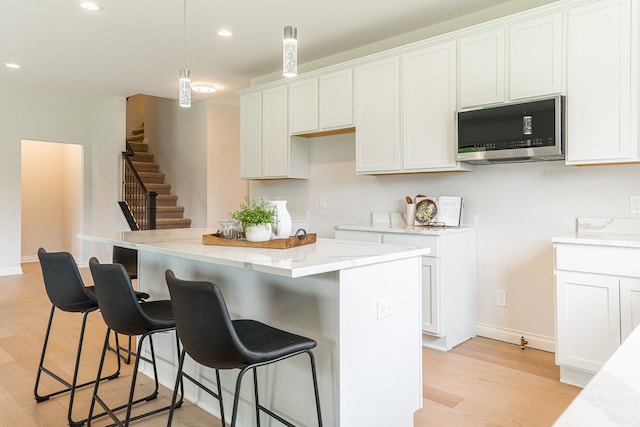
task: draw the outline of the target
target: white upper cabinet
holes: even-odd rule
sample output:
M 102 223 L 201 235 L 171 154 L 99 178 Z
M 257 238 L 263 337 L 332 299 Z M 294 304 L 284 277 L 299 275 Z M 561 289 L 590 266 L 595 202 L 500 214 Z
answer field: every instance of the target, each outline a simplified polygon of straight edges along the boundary
M 318 129 L 318 80 L 316 76 L 312 78 L 296 81 L 289 85 L 289 107 L 290 133 L 296 133 L 314 131 Z
M 325 131 L 353 126 L 352 87 L 352 69 L 347 69 L 293 82 L 289 86 L 289 107 L 290 133 L 299 134 Z
M 567 81 L 568 143 L 567 164 L 578 164 L 638 161 L 637 135 L 632 126 L 637 126 L 637 118 L 632 118 L 632 102 L 637 99 L 636 75 L 631 75 L 632 65 L 637 55 L 631 38 L 632 21 L 636 15 L 629 0 L 605 0 L 570 9 L 568 13 L 568 24 Z
M 240 176 L 247 179 L 258 178 L 262 177 L 262 92 L 258 91 L 241 95 L 240 102 Z
M 250 179 L 300 178 L 308 178 L 308 152 L 307 141 L 289 136 L 288 127 L 288 93 L 286 84 L 263 90 L 245 93 L 240 96 L 240 155 L 241 178 Z
M 504 28 L 500 28 L 460 39 L 460 107 L 468 107 L 486 104 L 499 103 L 505 101 L 505 32 Z
M 510 25 L 462 38 L 460 42 L 460 107 L 463 108 L 543 96 L 549 96 L 562 93 L 563 85 L 563 23 L 562 12 L 525 20 Z
M 562 68 L 563 52 L 562 47 L 563 21 L 561 12 L 555 14 L 525 21 L 509 26 L 509 96 L 511 100 L 562 93 Z
M 262 165 L 263 177 L 288 177 L 288 147 L 289 139 L 287 115 L 287 86 L 281 86 L 263 91 L 263 105 L 262 130 L 263 140 Z
M 355 68 L 354 81 L 354 106 L 356 133 L 356 173 L 389 172 L 400 171 L 401 166 L 400 135 L 400 99 L 399 95 L 400 85 L 400 61 L 398 55 L 388 58 L 360 65 Z
M 345 127 L 349 127 L 353 125 L 353 107 L 352 70 L 348 69 L 326 74 L 319 75 L 319 90 L 320 94 L 319 105 L 319 127 L 321 130 Z
M 403 169 L 409 171 L 427 170 L 437 168 L 450 168 L 456 166 L 454 129 L 455 123 L 457 75 L 456 58 L 456 42 L 453 41 L 406 53 L 402 57 L 402 135 Z

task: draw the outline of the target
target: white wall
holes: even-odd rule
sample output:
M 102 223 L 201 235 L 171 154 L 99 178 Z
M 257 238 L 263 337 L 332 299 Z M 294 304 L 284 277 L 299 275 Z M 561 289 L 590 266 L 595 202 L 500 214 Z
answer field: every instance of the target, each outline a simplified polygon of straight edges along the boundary
M 287 199 L 290 210 L 297 213 L 309 210 L 310 230 L 320 236 L 333 237 L 333 226 L 339 224 L 368 223 L 372 211 L 404 211 L 405 195 L 463 195 L 465 205 L 465 225 L 471 225 L 475 219 L 477 228 L 478 280 L 478 320 L 482 333 L 499 337 L 503 334 L 526 335 L 531 345 L 551 350 L 554 337 L 554 305 L 553 270 L 551 236 L 573 234 L 577 216 L 629 216 L 629 195 L 640 194 L 640 165 L 577 167 L 565 166 L 563 162 L 551 162 L 477 166 L 476 172 L 377 176 L 356 176 L 354 134 L 310 139 L 310 167 L 308 180 L 252 181 L 252 196 Z M 495 306 L 495 289 L 507 289 L 507 308 Z M 327 209 L 318 208 L 320 196 L 326 196 Z
M 0 99 L 0 116 L 3 124 L 0 128 L 0 148 L 2 152 L 0 159 L 0 196 L 2 203 L 0 210 L 0 235 L 3 243 L 0 247 L 0 275 L 21 273 L 20 263 L 21 247 L 21 140 L 33 140 L 72 143 L 83 145 L 88 148 L 91 144 L 91 109 L 100 100 L 94 99 L 66 97 L 45 97 L 39 94 L 30 94 L 27 88 L 18 88 L 15 92 L 5 92 Z M 92 194 L 92 190 L 88 184 L 89 180 L 85 172 L 85 201 Z M 90 150 L 85 150 L 83 162 L 89 169 L 91 162 L 89 156 Z
M 207 190 L 206 186 L 207 178 L 207 103 L 195 103 L 189 108 L 181 108 L 175 100 L 150 96 L 145 96 L 144 106 L 145 126 L 145 136 L 149 145 L 149 149 L 154 155 L 155 161 L 160 164 L 160 171 L 165 174 L 165 182 L 171 185 L 171 193 L 178 196 L 177 205 L 185 207 L 184 216 L 192 220 L 191 227 L 206 227 L 207 197 Z
M 227 218 L 229 213 L 237 208 L 248 192 L 248 183 L 239 178 L 239 107 L 217 103 L 213 101 L 194 103 L 191 108 L 180 108 L 175 100 L 148 96 L 144 96 L 145 135 L 156 162 L 160 163 L 160 171 L 165 173 L 165 182 L 172 185 L 171 193 L 178 196 L 178 205 L 185 207 L 185 216 L 192 220 L 192 227 L 217 227 L 220 219 Z
M 230 213 L 236 210 L 249 192 L 249 182 L 239 178 L 240 163 L 239 134 L 240 130 L 239 117 L 239 107 L 219 104 L 209 102 L 207 112 L 207 212 L 207 226 L 214 228 L 219 226 L 219 220 L 230 218 Z
M 82 145 L 24 140 L 22 144 L 21 156 L 22 202 L 21 221 L 22 219 L 21 260 L 25 262 L 37 260 L 37 250 L 41 246 L 50 251 L 67 251 L 77 256 L 78 252 L 75 235 L 82 229 Z

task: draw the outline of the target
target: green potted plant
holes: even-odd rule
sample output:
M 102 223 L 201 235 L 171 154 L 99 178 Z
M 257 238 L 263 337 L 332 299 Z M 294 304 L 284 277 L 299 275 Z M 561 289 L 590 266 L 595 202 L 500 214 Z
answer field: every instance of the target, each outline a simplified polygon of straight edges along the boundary
M 232 218 L 239 222 L 245 234 L 247 241 L 257 242 L 270 240 L 272 233 L 272 224 L 275 220 L 275 208 L 269 205 L 263 200 L 255 200 L 245 197 L 245 203 L 241 204 L 239 209 L 231 213 Z

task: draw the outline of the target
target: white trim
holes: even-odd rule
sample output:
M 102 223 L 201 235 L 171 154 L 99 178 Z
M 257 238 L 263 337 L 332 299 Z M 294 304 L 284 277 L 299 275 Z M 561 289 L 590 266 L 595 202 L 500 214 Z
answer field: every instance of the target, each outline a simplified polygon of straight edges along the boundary
M 0 276 L 19 275 L 23 274 L 23 272 L 20 266 L 14 266 L 16 267 L 12 267 L 0 268 Z
M 524 331 L 517 331 L 512 329 L 499 327 L 487 324 L 477 323 L 477 335 L 488 338 L 520 345 L 521 337 L 524 337 L 528 342 L 527 347 L 555 353 L 555 338 L 553 337 L 544 336 Z

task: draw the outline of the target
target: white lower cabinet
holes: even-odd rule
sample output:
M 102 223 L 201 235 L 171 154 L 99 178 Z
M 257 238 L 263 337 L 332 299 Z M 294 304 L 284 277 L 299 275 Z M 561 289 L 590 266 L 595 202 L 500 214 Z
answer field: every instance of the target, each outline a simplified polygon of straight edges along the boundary
M 477 307 L 476 278 L 476 256 L 475 229 L 469 228 L 428 232 L 401 228 L 384 231 L 365 226 L 337 226 L 335 232 L 336 239 L 426 247 L 431 250 L 430 255 L 422 257 L 422 326 L 424 346 L 446 351 L 476 335 Z
M 627 265 L 629 260 L 640 256 L 640 249 L 617 248 L 589 245 L 565 245 L 555 244 L 556 321 L 556 362 L 560 367 L 562 382 L 580 386 L 584 386 L 604 364 L 636 326 L 640 323 L 640 272 L 631 271 Z

